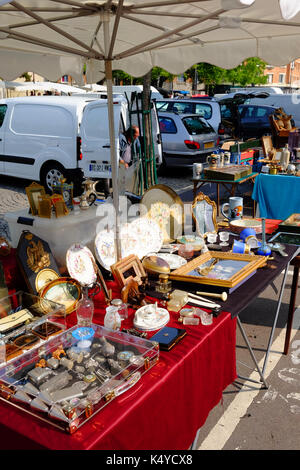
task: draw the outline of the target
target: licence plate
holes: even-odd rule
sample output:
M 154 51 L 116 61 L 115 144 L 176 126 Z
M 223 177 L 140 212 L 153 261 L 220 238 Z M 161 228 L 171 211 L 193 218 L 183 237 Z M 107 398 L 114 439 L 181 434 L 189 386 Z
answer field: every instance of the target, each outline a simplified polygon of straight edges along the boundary
M 212 141 L 213 142 L 208 142 L 204 143 L 204 148 L 210 148 L 214 146 L 214 142 Z
M 111 165 L 107 164 L 90 164 L 89 167 L 89 171 L 98 172 L 107 172 L 111 173 Z

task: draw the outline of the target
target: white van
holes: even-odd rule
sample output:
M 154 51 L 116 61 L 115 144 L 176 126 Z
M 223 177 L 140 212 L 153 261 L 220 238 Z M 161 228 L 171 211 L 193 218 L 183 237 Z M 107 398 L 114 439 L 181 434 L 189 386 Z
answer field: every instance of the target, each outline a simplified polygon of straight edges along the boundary
M 265 98 L 253 98 L 246 101 L 245 104 L 265 105 L 272 106 L 277 108 L 282 107 L 287 114 L 292 116 L 294 120 L 296 127 L 300 127 L 300 94 L 294 93 L 289 94 L 271 94 Z
M 24 97 L 4 99 L 0 100 L 0 174 L 32 180 L 38 180 L 46 188 L 51 189 L 51 185 L 63 175 L 76 185 L 81 182 L 82 176 L 107 182 L 111 177 L 110 141 L 109 132 L 107 100 L 101 100 L 90 97 L 62 96 L 40 96 L 35 97 Z M 127 101 L 122 97 L 118 97 L 114 102 L 115 133 L 117 154 L 119 155 L 119 133 L 124 131 L 129 125 L 129 119 Z

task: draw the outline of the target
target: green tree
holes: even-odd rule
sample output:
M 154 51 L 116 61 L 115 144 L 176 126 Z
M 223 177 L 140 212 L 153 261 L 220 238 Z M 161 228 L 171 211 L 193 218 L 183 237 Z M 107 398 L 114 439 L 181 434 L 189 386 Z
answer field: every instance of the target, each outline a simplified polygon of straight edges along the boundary
M 242 86 L 251 85 L 256 85 L 263 84 L 267 83 L 267 76 L 264 75 L 264 71 L 266 66 L 266 62 L 256 57 L 246 59 L 242 64 L 241 64 L 235 68 L 226 71 L 225 76 L 227 82 L 234 84 L 238 84 Z
M 215 85 L 223 83 L 228 83 L 242 86 L 264 84 L 267 82 L 267 77 L 263 74 L 267 63 L 256 57 L 246 59 L 246 60 L 240 65 L 232 69 L 225 69 L 206 63 L 198 63 L 185 72 L 185 77 L 193 80 L 193 89 L 196 90 L 196 77 L 198 83 L 204 83 L 205 85 L 206 92 L 213 92 Z

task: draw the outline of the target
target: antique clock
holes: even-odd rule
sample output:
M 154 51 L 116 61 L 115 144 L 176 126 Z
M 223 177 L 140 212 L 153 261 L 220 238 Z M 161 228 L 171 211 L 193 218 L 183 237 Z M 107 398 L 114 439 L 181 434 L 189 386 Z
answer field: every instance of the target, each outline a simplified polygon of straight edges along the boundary
M 55 193 L 62 195 L 65 203 L 68 209 L 72 210 L 73 208 L 73 183 L 67 183 L 65 178 L 61 177 L 59 181 L 51 186 L 54 194 Z

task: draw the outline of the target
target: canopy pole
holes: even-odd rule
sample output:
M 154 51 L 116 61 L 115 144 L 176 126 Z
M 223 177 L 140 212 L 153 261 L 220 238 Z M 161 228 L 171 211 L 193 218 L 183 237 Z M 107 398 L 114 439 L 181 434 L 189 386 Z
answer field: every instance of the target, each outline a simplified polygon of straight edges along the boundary
M 116 151 L 115 139 L 114 118 L 113 102 L 112 83 L 112 61 L 107 59 L 105 61 L 105 71 L 107 86 L 108 117 L 109 119 L 110 143 L 111 154 L 112 176 L 113 201 L 115 213 L 115 238 L 116 246 L 117 262 L 121 259 L 120 232 L 120 224 L 119 201 L 118 174 L 118 164 L 119 160 Z

